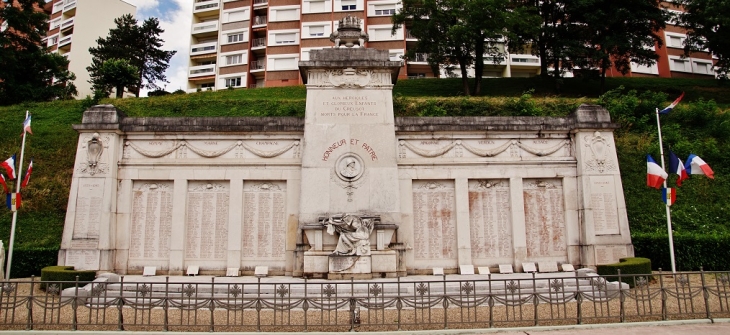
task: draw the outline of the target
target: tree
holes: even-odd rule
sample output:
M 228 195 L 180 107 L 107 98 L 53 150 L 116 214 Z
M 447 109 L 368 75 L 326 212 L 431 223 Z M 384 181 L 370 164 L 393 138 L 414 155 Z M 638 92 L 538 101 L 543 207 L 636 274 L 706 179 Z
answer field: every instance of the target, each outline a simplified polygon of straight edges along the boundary
M 572 59 L 583 67 L 599 68 L 601 82 L 601 92 L 604 88 L 606 72 L 609 68 L 614 67 L 623 74 L 629 73 L 632 62 L 644 65 L 650 65 L 655 63 L 659 56 L 652 48 L 656 45 L 662 46 L 662 40 L 658 33 L 665 25 L 666 15 L 659 6 L 659 0 L 577 0 L 566 2 L 565 7 L 569 28 L 568 32 L 585 46 L 570 50 Z
M 478 95 L 481 90 L 481 81 L 485 55 L 492 56 L 497 60 L 504 56 L 504 51 L 499 49 L 496 42 L 503 40 L 506 29 L 517 14 L 509 10 L 511 1 L 505 0 L 402 0 L 403 6 L 392 18 L 394 31 L 405 25 L 418 40 L 416 47 L 408 50 L 406 57 L 413 59 L 418 52 L 428 54 L 427 60 L 433 69 L 439 66 L 459 66 L 464 93 Z M 470 89 L 468 79 L 468 69 L 473 65 L 475 72 L 474 88 Z
M 730 2 L 723 0 L 682 0 L 677 1 L 684 6 L 685 13 L 678 16 L 678 23 L 687 30 L 687 38 L 685 41 L 685 55 L 689 56 L 692 52 L 699 51 L 709 51 L 718 59 L 714 66 L 717 73 L 723 78 L 727 78 L 730 68 L 730 17 L 726 14 L 730 12 Z
M 0 30 L 0 104 L 7 105 L 27 101 L 46 101 L 58 98 L 69 98 L 77 94 L 76 89 L 72 82 L 75 78 L 74 74 L 68 71 L 68 60 L 63 56 L 49 52 L 43 45 L 43 38 L 46 31 L 48 16 L 44 12 L 39 10 L 46 3 L 42 0 L 16 0 L 0 4 L 0 22 L 6 27 Z
M 137 87 L 139 70 L 136 66 L 130 64 L 128 60 L 113 58 L 112 59 L 106 60 L 97 71 L 98 76 L 94 83 L 94 90 L 103 92 L 107 97 L 111 92 L 113 88 L 116 92 L 116 98 L 123 98 L 124 89 L 126 88 L 132 91 Z
M 97 47 L 88 48 L 93 57 L 92 64 L 87 68 L 91 77 L 90 82 L 96 86 L 104 87 L 105 83 L 100 81 L 103 76 L 102 68 L 106 61 L 116 58 L 128 60 L 129 64 L 139 69 L 136 82 L 127 86 L 138 98 L 141 88 L 159 89 L 155 82 L 168 82 L 164 72 L 169 66 L 169 61 L 176 51 L 166 51 L 161 49 L 164 41 L 158 37 L 164 32 L 159 26 L 159 21 L 155 18 L 149 18 L 140 25 L 129 13 L 115 20 L 116 28 L 111 29 L 107 37 L 97 39 Z

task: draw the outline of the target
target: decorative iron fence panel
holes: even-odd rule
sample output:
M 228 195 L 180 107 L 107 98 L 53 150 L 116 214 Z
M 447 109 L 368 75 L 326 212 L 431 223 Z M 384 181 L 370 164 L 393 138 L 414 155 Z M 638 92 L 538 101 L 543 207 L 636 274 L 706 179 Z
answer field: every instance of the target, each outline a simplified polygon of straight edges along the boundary
M 461 328 L 480 328 L 648 321 L 730 317 L 730 272 L 701 272 L 659 273 L 649 276 L 618 276 L 619 281 L 635 283 L 634 288 L 596 276 L 548 278 L 533 274 L 510 279 L 497 279 L 491 276 L 472 276 L 462 280 L 438 276 L 421 280 L 405 278 L 371 281 L 278 280 L 259 279 L 255 282 L 234 282 L 230 279 L 211 279 L 210 283 L 172 281 L 166 277 L 164 282 L 126 282 L 122 276 L 120 282 L 40 282 L 35 280 L 0 282 L 0 326 L 4 329 L 67 330 L 87 330 L 234 331 L 346 331 L 356 329 L 364 331 L 383 331 Z

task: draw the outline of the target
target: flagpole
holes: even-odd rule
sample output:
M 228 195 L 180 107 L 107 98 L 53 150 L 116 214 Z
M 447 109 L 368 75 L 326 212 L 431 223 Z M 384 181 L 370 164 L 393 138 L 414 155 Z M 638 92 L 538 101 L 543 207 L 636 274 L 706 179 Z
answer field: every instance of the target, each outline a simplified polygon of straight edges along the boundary
M 16 225 L 17 221 L 17 213 L 18 215 L 17 208 L 13 212 L 8 253 L 7 262 L 5 274 L 6 276 L 5 280 L 10 280 L 10 275 L 13 252 Z M 26 131 L 24 127 L 23 131 L 21 151 L 20 161 L 16 175 L 16 192 L 20 194 L 21 182 L 21 177 L 23 160 L 26 136 Z M 24 120 L 28 119 L 29 111 L 26 111 L 26 115 Z
M 673 239 L 673 234 L 671 220 L 671 213 L 669 204 L 665 204 L 667 221 L 668 237 L 669 239 L 670 257 L 672 273 L 676 273 L 675 259 Z M 666 171 L 665 166 L 664 154 L 662 140 L 661 128 L 660 123 L 659 110 L 660 109 L 656 108 L 656 116 L 658 128 L 658 134 L 660 147 L 661 164 L 662 170 Z M 666 178 L 663 183 L 663 186 L 666 190 L 667 184 Z

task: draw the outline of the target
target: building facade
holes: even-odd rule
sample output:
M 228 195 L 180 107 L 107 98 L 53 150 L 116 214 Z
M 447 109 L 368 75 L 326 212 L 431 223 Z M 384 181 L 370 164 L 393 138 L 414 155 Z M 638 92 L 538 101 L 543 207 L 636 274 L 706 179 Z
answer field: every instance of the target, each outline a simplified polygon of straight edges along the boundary
M 78 98 L 83 98 L 89 95 L 93 95 L 93 90 L 89 82 L 90 77 L 86 67 L 92 64 L 92 56 L 88 51 L 90 47 L 95 47 L 98 38 L 107 36 L 110 29 L 116 27 L 114 19 L 126 14 L 136 15 L 136 7 L 121 0 L 54 0 L 46 5 L 46 9 L 50 16 L 46 42 L 51 52 L 55 52 L 67 57 L 69 61 L 69 70 L 75 74 L 76 78 L 74 82 L 78 91 Z
M 339 19 L 349 15 L 361 19 L 364 29 L 370 37 L 365 47 L 389 51 L 392 60 L 400 60 L 408 49 L 415 47 L 417 39 L 410 35 L 407 27 L 398 28 L 393 35 L 391 17 L 402 5 L 396 0 L 196 0 L 193 7 L 187 92 L 228 88 L 289 86 L 303 84 L 297 66 L 297 61 L 307 61 L 312 50 L 331 47 L 328 35 L 336 30 Z M 651 66 L 632 65 L 631 77 L 681 77 L 714 78 L 712 54 L 705 52 L 696 53 L 686 58 L 682 58 L 685 33 L 672 19 L 660 34 L 664 42 L 662 47 L 654 46 L 660 58 L 656 64 Z M 540 59 L 527 50 L 522 53 L 510 53 L 502 47 L 507 56 L 497 65 L 490 57 L 485 58 L 484 77 L 532 77 L 540 74 Z M 417 54 L 414 60 L 406 60 L 400 72 L 400 79 L 413 78 L 445 77 L 451 75 L 442 70 L 435 74 L 429 65 L 425 54 Z M 671 2 L 662 2 L 661 6 L 671 12 L 680 13 L 682 8 Z M 625 76 L 615 69 L 610 69 L 606 76 Z M 572 77 L 574 73 L 567 73 L 566 77 Z

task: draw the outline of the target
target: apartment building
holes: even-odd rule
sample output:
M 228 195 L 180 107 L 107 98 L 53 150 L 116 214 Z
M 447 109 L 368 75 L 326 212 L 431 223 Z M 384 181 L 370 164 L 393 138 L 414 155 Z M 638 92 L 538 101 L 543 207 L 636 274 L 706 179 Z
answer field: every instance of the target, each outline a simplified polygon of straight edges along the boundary
M 187 92 L 224 89 L 228 87 L 265 87 L 297 85 L 302 83 L 297 66 L 298 62 L 308 60 L 310 50 L 333 47 L 328 35 L 336 30 L 339 19 L 348 15 L 362 19 L 363 30 L 369 34 L 368 48 L 389 50 L 392 60 L 401 60 L 406 51 L 415 46 L 417 39 L 410 35 L 406 26 L 392 32 L 391 16 L 402 6 L 398 0 L 194 0 L 191 35 Z M 682 58 L 683 30 L 670 22 L 662 35 L 665 40 L 664 47 L 655 47 L 660 57 L 659 63 L 649 67 L 634 64 L 628 76 L 679 77 L 713 77 L 712 56 L 708 53 L 699 53 L 689 58 Z M 540 59 L 527 50 L 522 53 L 510 53 L 499 42 L 497 46 L 506 55 L 497 65 L 491 57 L 485 57 L 484 77 L 532 77 L 540 74 Z M 406 60 L 400 72 L 401 78 L 422 78 L 458 75 L 458 71 L 452 74 L 442 70 L 435 74 L 426 61 L 427 55 L 418 53 L 414 60 Z M 662 4 L 674 11 L 682 10 L 670 1 Z M 623 76 L 617 70 L 611 69 L 607 76 Z
M 265 87 L 296 85 L 301 84 L 297 62 L 308 60 L 310 50 L 333 47 L 328 36 L 337 29 L 338 21 L 348 15 L 362 20 L 363 30 L 370 35 L 366 47 L 390 51 L 391 60 L 401 60 L 406 50 L 414 47 L 417 40 L 409 34 L 407 28 L 401 28 L 391 35 L 392 24 L 390 17 L 401 7 L 398 0 L 196 0 L 194 4 L 188 79 L 188 91 L 223 89 L 229 87 Z M 490 59 L 484 76 L 531 76 L 539 74 L 540 63 L 536 56 L 528 55 L 509 55 L 505 61 L 495 67 Z M 421 54 L 411 61 L 405 61 L 400 73 L 401 78 L 420 78 L 446 75 L 433 72 L 426 61 L 426 55 Z
M 88 51 L 90 47 L 95 47 L 97 38 L 107 36 L 110 29 L 116 27 L 114 19 L 126 14 L 136 15 L 136 7 L 121 0 L 54 0 L 45 6 L 50 15 L 49 24 L 46 40 L 47 45 L 52 52 L 56 52 L 65 56 L 69 59 L 69 70 L 76 75 L 75 85 L 78 91 L 78 98 L 83 98 L 89 95 L 93 95 L 93 91 L 89 82 L 90 77 L 86 67 L 92 63 L 92 56 Z

